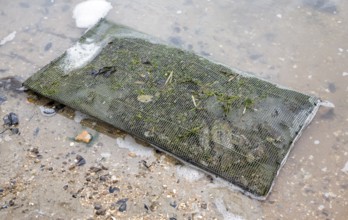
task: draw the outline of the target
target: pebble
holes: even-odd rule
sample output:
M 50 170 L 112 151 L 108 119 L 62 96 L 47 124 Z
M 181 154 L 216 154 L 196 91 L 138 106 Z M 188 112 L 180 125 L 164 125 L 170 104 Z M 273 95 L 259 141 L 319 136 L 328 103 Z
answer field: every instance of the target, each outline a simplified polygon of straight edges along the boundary
M 144 207 L 148 212 L 149 209 L 147 205 L 145 204 L 144 203 Z
M 77 155 L 76 158 L 76 164 L 77 166 L 81 166 L 85 164 L 86 164 L 86 160 L 80 155 Z
M 320 144 L 320 141 L 319 140 L 315 140 L 314 143 L 316 145 Z
M 207 203 L 202 203 L 201 206 L 202 209 L 207 209 Z
M 110 205 L 109 209 L 111 210 L 115 210 L 116 208 L 116 203 L 115 205 L 114 203 Z
M 31 152 L 37 155 L 38 153 L 39 155 L 39 151 L 37 147 L 33 147 L 35 148 L 31 148 L 30 151 Z
M 38 148 L 37 147 L 33 147 L 35 148 L 31 148 L 29 151 L 31 152 L 31 155 L 28 155 L 32 158 L 34 158 L 41 159 L 42 157 L 42 156 L 39 152 Z
M 107 180 L 108 176 L 109 175 L 103 175 L 99 177 L 99 180 L 105 182 Z
M 137 155 L 133 152 L 129 152 L 128 155 L 129 156 L 133 158 L 135 158 Z
M 94 205 L 94 209 L 96 210 L 100 210 L 102 207 L 102 205 L 98 203 Z
M 72 170 L 76 168 L 76 165 L 74 164 L 72 165 L 67 169 Z
M 15 204 L 13 200 L 10 200 L 9 202 L 9 206 L 14 206 Z
M 99 167 L 91 166 L 93 167 L 90 167 L 89 171 L 95 173 L 99 172 L 103 169 Z
M 170 207 L 171 206 L 174 208 L 178 207 L 177 206 L 177 205 L 176 201 L 174 201 L 170 203 Z
M 117 187 L 114 187 L 110 186 L 109 189 L 109 193 L 114 193 L 115 191 L 119 192 L 121 190 Z
M 10 126 L 14 125 L 18 125 L 19 124 L 19 120 L 17 115 L 14 113 L 12 112 L 8 114 L 3 117 L 4 125 Z
M 121 199 L 116 202 L 117 205 L 120 205 L 118 210 L 121 212 L 125 212 L 127 208 L 127 204 L 128 198 L 124 198 L 126 199 Z
M 150 209 L 152 212 L 156 211 L 159 205 L 159 203 L 157 202 L 152 202 L 152 203 L 149 208 L 150 208 Z
M 80 142 L 89 143 L 92 139 L 92 135 L 87 132 L 85 129 L 84 131 L 82 131 L 79 135 L 78 134 L 75 138 L 76 141 Z
M 106 210 L 104 209 L 100 209 L 96 211 L 96 215 L 105 215 L 106 214 Z
M 127 204 L 126 203 L 122 203 L 119 208 L 118 210 L 121 212 L 125 212 L 127 208 Z

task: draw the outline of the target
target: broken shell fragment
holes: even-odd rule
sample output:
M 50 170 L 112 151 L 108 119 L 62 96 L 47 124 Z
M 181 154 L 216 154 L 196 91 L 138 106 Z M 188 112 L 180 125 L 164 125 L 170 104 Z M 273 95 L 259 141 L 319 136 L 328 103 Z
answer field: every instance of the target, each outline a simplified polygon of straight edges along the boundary
M 76 141 L 80 142 L 89 143 L 91 141 L 92 137 L 92 135 L 90 134 L 85 130 L 83 131 L 78 135 L 75 138 Z

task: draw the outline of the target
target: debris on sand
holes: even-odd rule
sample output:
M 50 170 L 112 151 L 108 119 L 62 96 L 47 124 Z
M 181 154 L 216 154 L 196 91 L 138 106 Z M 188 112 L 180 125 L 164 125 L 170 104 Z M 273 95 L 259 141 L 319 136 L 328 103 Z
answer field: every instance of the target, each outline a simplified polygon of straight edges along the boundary
M 17 125 L 19 124 L 19 120 L 17 115 L 14 113 L 12 112 L 8 114 L 3 117 L 4 125 L 9 126 Z
M 76 164 L 77 166 L 81 166 L 85 164 L 86 164 L 86 160 L 80 155 L 77 155 L 76 158 Z
M 128 198 L 124 198 L 126 199 L 121 199 L 116 202 L 117 205 L 121 205 L 120 206 L 118 210 L 121 212 L 125 212 L 127 208 L 127 204 Z
M 92 139 L 92 135 L 87 132 L 85 129 L 84 131 L 82 131 L 79 135 L 78 134 L 75 138 L 76 141 L 80 142 L 89 143 Z

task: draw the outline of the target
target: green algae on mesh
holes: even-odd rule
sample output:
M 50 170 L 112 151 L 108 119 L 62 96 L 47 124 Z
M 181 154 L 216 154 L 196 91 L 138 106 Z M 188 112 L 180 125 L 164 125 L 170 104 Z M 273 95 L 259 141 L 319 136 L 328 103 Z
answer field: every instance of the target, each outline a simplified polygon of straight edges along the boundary
M 82 67 L 65 73 L 61 66 L 67 54 L 64 54 L 28 79 L 24 84 L 29 88 L 43 95 L 100 119 L 172 154 L 183 160 L 225 179 L 253 194 L 261 197 L 267 195 L 279 168 L 295 138 L 318 100 L 312 97 L 293 91 L 281 88 L 252 76 L 243 75 L 227 67 L 212 62 L 190 52 L 158 43 L 151 38 L 122 26 L 115 25 L 103 20 L 80 39 L 80 43 L 86 43 L 89 38 L 100 43 L 102 49 L 95 58 Z

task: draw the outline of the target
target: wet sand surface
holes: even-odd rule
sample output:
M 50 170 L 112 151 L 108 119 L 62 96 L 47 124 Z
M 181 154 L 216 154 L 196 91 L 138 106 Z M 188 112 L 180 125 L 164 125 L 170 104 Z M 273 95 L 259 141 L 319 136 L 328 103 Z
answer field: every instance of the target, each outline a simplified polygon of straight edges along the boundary
M 277 178 L 271 194 L 265 201 L 254 200 L 235 190 L 225 182 L 193 169 L 166 155 L 135 141 L 129 136 L 109 127 L 101 126 L 92 119 L 80 119 L 71 109 L 65 108 L 58 114 L 48 118 L 41 114 L 39 106 L 48 101 L 31 94 L 16 90 L 21 86 L 16 80 L 23 81 L 74 44 L 86 29 L 76 28 L 72 12 L 78 1 L 35 0 L 30 2 L 22 1 L 10 1 L 1 4 L 0 11 L 1 22 L 0 37 L 0 118 L 11 112 L 18 114 L 20 136 L 8 130 L 0 135 L 0 219 L 210 219 L 347 219 L 348 213 L 348 53 L 348 2 L 341 0 L 322 1 L 314 0 L 277 1 L 273 0 L 247 1 L 218 0 L 214 1 L 183 0 L 175 1 L 110 1 L 113 6 L 106 19 L 126 25 L 216 61 L 251 72 L 260 77 L 307 94 L 313 94 L 335 104 L 335 109 L 322 108 L 296 144 Z M 75 142 L 73 138 L 83 130 L 88 130 L 94 139 L 88 144 Z M 83 156 L 86 163 L 79 166 L 75 164 L 77 155 Z

